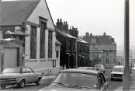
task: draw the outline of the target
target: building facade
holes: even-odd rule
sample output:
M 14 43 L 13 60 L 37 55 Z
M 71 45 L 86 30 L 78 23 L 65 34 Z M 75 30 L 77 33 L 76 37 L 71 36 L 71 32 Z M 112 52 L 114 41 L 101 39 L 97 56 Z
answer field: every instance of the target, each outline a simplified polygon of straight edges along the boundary
M 76 47 L 75 49 L 76 45 L 75 47 L 76 39 L 76 38 L 72 36 L 67 33 L 63 32 L 59 30 L 56 30 L 56 35 L 57 39 L 61 42 L 61 50 L 60 54 L 61 52 L 60 57 L 61 61 L 60 59 L 60 64 L 64 69 L 64 67 L 69 68 L 74 68 L 76 65 L 75 61 L 76 63 Z
M 79 38 L 78 35 L 79 32 L 78 29 L 72 26 L 70 29 L 69 26 L 67 22 L 62 21 L 62 19 L 58 19 L 56 25 L 57 30 L 56 31 L 56 35 L 57 39 L 61 42 L 61 57 L 60 64 L 62 67 L 71 68 L 77 67 L 80 66 L 84 66 L 88 63 L 86 62 L 89 61 L 89 49 L 88 42 L 84 41 L 84 40 Z
M 87 33 L 86 34 L 83 38 L 85 40 L 89 42 L 89 57 L 91 61 L 95 64 L 101 63 L 104 64 L 115 64 L 116 62 L 116 44 L 113 38 L 105 33 L 102 35 L 94 35 Z
M 23 1 L 2 1 L 1 8 L 1 12 L 2 12 L 0 16 L 1 17 L 0 28 L 1 32 L 0 34 L 2 34 L 3 38 L 5 38 L 9 37 L 6 33 L 7 31 L 14 32 L 19 32 L 23 34 L 24 34 L 28 35 L 24 37 L 20 37 L 20 40 L 24 42 L 23 46 L 24 48 L 24 57 L 25 61 L 24 61 L 26 66 L 29 66 L 37 70 L 41 69 L 46 69 L 59 67 L 59 65 L 53 65 L 53 64 L 55 60 L 57 64 L 59 64 L 59 60 L 56 61 L 56 36 L 54 23 L 51 16 L 46 0 L 31 0 L 25 1 L 21 0 Z M 60 52 L 59 50 L 58 52 Z
M 80 38 L 78 38 L 77 41 L 77 55 L 78 65 L 79 67 L 86 66 L 91 66 L 91 63 L 89 59 L 89 46 L 88 42 L 87 42 Z

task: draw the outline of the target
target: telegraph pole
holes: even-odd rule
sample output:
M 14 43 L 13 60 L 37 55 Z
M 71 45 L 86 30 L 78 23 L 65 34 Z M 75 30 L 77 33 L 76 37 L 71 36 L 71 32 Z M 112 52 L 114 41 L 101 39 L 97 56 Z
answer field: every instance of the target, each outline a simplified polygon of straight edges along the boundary
M 0 23 L 2 23 L 2 7 L 1 4 L 2 6 L 1 2 L 3 1 L 0 0 Z M 0 28 L 0 30 L 1 30 L 1 29 Z
M 123 84 L 123 91 L 129 91 L 129 85 L 130 87 L 129 82 L 130 78 L 129 65 L 129 42 L 130 44 L 129 39 L 129 0 L 125 0 L 125 13 L 124 20 L 125 18 L 124 27 L 124 56 L 125 62 L 124 66 L 125 64 L 124 72 L 124 76 L 123 81 L 124 79 Z
M 77 39 L 76 37 L 75 47 L 76 51 L 76 69 L 78 66 L 78 50 L 77 45 L 78 47 Z

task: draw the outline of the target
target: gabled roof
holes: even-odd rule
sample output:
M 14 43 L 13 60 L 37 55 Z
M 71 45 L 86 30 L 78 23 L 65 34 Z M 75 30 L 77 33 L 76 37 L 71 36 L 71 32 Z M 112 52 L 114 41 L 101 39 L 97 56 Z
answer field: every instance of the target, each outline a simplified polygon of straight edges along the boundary
M 51 14 L 49 7 L 46 0 L 45 1 L 45 3 L 46 5 L 50 16 L 53 24 L 53 26 L 55 26 L 54 21 Z
M 19 1 L 2 1 L 1 4 L 0 9 L 1 7 L 1 11 L 0 15 L 1 19 L 0 25 L 21 25 L 30 15 L 35 8 L 39 2 L 39 0 L 23 0 Z

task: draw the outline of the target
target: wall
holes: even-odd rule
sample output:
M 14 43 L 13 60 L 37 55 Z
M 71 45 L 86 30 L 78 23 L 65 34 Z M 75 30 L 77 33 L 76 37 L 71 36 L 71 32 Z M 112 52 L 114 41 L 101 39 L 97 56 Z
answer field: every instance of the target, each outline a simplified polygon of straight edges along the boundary
M 26 56 L 25 65 L 31 67 L 37 71 L 43 72 L 47 73 L 45 72 L 48 72 L 48 69 L 53 69 L 57 70 L 57 68 L 58 67 L 59 67 L 59 60 L 58 62 L 56 61 L 57 64 L 57 67 L 54 68 L 53 67 L 53 61 L 51 60 L 56 60 L 56 53 L 55 50 L 56 52 L 55 48 L 56 50 L 55 45 L 56 39 L 55 32 L 55 28 L 53 23 L 53 19 L 52 21 L 51 16 L 49 10 L 45 1 L 46 0 L 40 0 L 40 1 L 37 6 L 32 13 L 28 18 L 26 24 L 27 31 L 26 29 L 26 31 L 29 35 L 31 30 L 30 25 L 33 24 L 37 26 L 37 52 L 36 59 L 31 59 L 30 56 L 30 36 L 27 36 L 26 38 L 25 45 L 26 43 L 25 52 Z M 41 17 L 45 19 L 47 19 L 47 29 L 43 30 L 45 31 L 45 58 L 40 58 L 40 28 L 39 17 Z M 48 35 L 49 31 L 52 31 L 52 58 L 48 58 Z
M 30 67 L 35 71 L 38 72 L 46 74 L 44 75 L 48 75 L 57 74 L 59 72 L 60 68 L 58 67 L 53 68 L 52 65 L 52 61 L 47 61 L 37 60 L 39 61 L 35 60 L 36 61 L 33 60 L 31 61 L 29 61 L 25 62 L 25 66 Z

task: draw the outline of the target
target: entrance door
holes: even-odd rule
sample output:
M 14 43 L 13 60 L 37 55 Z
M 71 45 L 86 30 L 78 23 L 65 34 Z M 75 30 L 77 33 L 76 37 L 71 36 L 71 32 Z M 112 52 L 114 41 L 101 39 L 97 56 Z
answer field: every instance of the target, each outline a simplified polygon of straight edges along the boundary
M 17 67 L 17 57 L 18 59 L 17 54 L 17 48 L 5 48 L 4 51 L 4 68 L 13 67 Z

